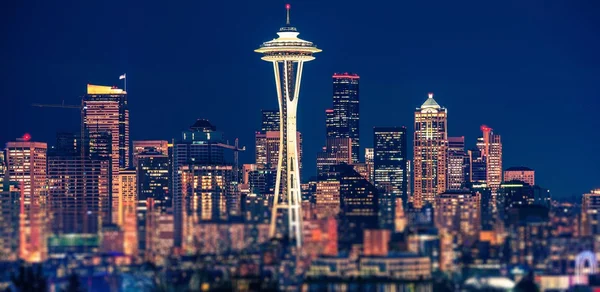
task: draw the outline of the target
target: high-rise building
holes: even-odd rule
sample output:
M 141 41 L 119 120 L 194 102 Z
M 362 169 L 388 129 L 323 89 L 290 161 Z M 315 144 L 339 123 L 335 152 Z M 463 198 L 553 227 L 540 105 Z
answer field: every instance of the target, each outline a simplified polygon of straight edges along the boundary
M 457 240 L 457 243 L 465 246 L 469 246 L 477 240 L 481 226 L 481 198 L 479 192 L 461 191 L 455 191 L 451 190 L 443 193 L 436 196 L 434 218 L 436 226 L 441 232 L 445 232 Z
M 360 77 L 356 74 L 344 73 L 340 74 L 337 73 L 333 75 L 333 108 L 326 111 L 327 121 L 326 119 L 327 137 L 336 138 L 352 138 L 352 159 L 353 163 L 357 163 L 359 159 L 359 116 L 359 81 Z
M 279 210 L 288 211 L 288 234 L 289 238 L 294 238 L 298 247 L 302 246 L 301 213 L 300 167 L 297 142 L 296 125 L 297 108 L 301 79 L 304 63 L 315 59 L 313 54 L 321 52 L 312 42 L 299 39 L 297 29 L 291 26 L 289 20 L 289 14 L 290 4 L 286 5 L 287 13 L 287 21 L 285 26 L 281 27 L 278 33 L 278 38 L 263 43 L 255 52 L 262 54 L 262 60 L 273 63 L 280 113 L 280 162 L 277 168 L 276 186 L 270 230 L 270 237 L 276 237 L 276 224 Z M 284 186 L 280 196 L 280 186 Z
M 263 196 L 270 197 L 274 194 L 275 182 L 276 170 L 268 169 L 257 169 L 249 171 L 248 176 L 248 183 L 250 192 L 256 194 Z
M 255 159 L 258 169 L 271 169 L 276 170 L 278 165 L 280 142 L 280 131 L 268 131 L 266 132 L 256 132 L 255 135 Z M 298 156 L 300 167 L 300 173 L 302 169 L 302 136 L 301 132 L 297 132 L 296 140 L 297 142 Z
M 395 204 L 397 199 L 401 199 L 402 205 L 406 205 L 408 201 L 406 187 L 407 189 L 407 173 L 406 169 L 407 157 L 406 127 L 376 127 L 374 130 L 374 185 L 379 191 L 381 219 L 384 227 L 391 229 L 394 225 L 395 212 L 396 208 Z
M 587 236 L 600 235 L 600 189 L 596 189 L 588 193 L 583 195 L 582 200 L 581 217 L 582 231 L 582 235 Z
M 467 181 L 471 183 L 482 184 L 482 183 L 487 185 L 487 166 L 486 157 L 482 154 L 483 152 L 479 149 L 472 149 L 467 151 L 467 168 L 465 173 L 465 177 Z M 483 138 L 478 138 L 478 144 L 479 146 Z
M 93 141 L 96 148 L 100 148 L 100 140 L 87 137 L 82 139 L 73 134 L 59 134 L 57 138 L 57 145 L 48 152 L 47 166 L 48 190 L 48 205 L 50 213 L 50 231 L 57 236 L 64 234 L 97 234 L 100 230 L 100 226 L 111 223 L 112 191 L 111 159 L 99 151 L 91 152 L 89 143 Z M 110 148 L 110 142 L 101 147 Z
M 127 92 L 113 86 L 104 86 L 87 84 L 87 93 L 83 99 L 83 122 L 86 132 L 91 134 L 101 132 L 109 133 L 111 137 L 111 151 L 110 156 L 112 163 L 112 194 L 119 194 L 119 180 L 118 175 L 120 169 L 131 167 L 130 156 L 129 108 L 128 107 Z M 112 206 L 114 210 L 118 205 L 118 196 L 113 196 Z M 117 219 L 113 212 L 113 220 Z
M 233 170 L 231 165 L 208 165 L 188 164 L 180 167 L 182 178 L 183 187 L 184 213 L 189 220 L 184 224 L 197 224 L 203 221 L 213 222 L 226 221 L 230 219 L 229 204 L 229 198 L 232 194 L 231 182 L 233 177 Z
M 504 171 L 504 181 L 512 181 L 516 180 L 524 182 L 530 185 L 535 185 L 535 172 L 533 169 L 526 167 L 510 167 Z
M 280 129 L 280 121 L 279 110 L 262 110 L 262 115 L 261 132 L 264 133 L 271 131 L 277 131 L 277 133 Z
M 329 171 L 330 167 L 331 166 L 343 163 L 348 164 L 352 164 L 352 138 L 340 138 L 328 137 L 326 140 L 326 145 L 323 149 L 323 151 L 317 154 L 317 158 L 316 162 L 317 168 L 317 173 L 318 177 L 322 176 Z
M 194 179 L 189 177 L 189 172 L 198 169 L 207 169 L 209 172 L 213 167 L 221 170 L 228 167 L 232 170 L 231 165 L 225 161 L 225 150 L 231 148 L 226 143 L 223 132 L 217 130 L 216 126 L 212 125 L 208 120 L 202 119 L 198 119 L 187 131 L 183 131 L 180 138 L 174 141 L 173 145 L 171 167 L 172 178 L 171 179 L 173 199 L 175 230 L 175 246 L 181 246 L 183 222 L 182 214 L 186 212 L 183 200 L 184 198 L 184 187 L 187 189 L 189 181 Z M 230 191 L 230 185 L 225 189 L 219 184 L 219 194 L 224 193 L 233 200 L 235 194 Z M 182 176 L 185 169 L 188 173 L 188 181 L 184 183 Z M 230 178 L 227 182 L 232 183 Z
M 17 141 L 7 143 L 5 151 L 7 169 L 5 179 L 9 182 L 16 182 L 19 186 L 20 192 L 20 197 L 19 247 L 19 258 L 28 262 L 41 262 L 45 260 L 47 255 L 47 245 L 46 240 L 47 236 L 45 228 L 46 220 L 44 209 L 47 196 L 47 144 L 39 142 L 32 142 L 30 134 L 25 134 L 22 138 Z
M 369 178 L 368 180 L 372 183 L 374 183 L 374 148 L 365 148 L 365 155 L 364 160 L 365 158 L 365 163 L 367 166 L 367 167 L 369 174 Z
M 465 155 L 466 157 L 465 149 L 465 145 L 464 136 L 459 137 L 448 137 L 448 190 L 458 190 L 462 188 L 465 182 Z
M 154 198 L 155 203 L 163 203 L 159 206 L 165 209 L 163 211 L 172 206 L 172 197 L 169 191 L 169 184 L 170 180 L 169 175 L 169 156 L 152 148 L 146 148 L 146 150 L 138 154 L 137 177 L 137 181 L 138 201 L 145 200 L 150 197 Z
M 501 136 L 493 133 L 493 129 L 483 124 L 481 127 L 482 134 L 482 142 L 477 145 L 485 159 L 487 169 L 486 170 L 486 181 L 488 185 L 492 190 L 493 193 L 498 189 L 502 180 L 502 149 Z
M 133 151 L 133 160 L 132 167 L 137 167 L 138 165 L 137 158 L 140 153 L 145 151 L 149 148 L 153 148 L 156 151 L 164 155 L 169 155 L 169 145 L 168 141 L 164 140 L 139 140 L 132 142 L 133 146 L 132 145 Z
M 139 245 L 139 252 L 146 258 L 151 258 L 153 244 L 156 240 L 154 231 L 158 228 L 156 220 L 163 215 L 172 217 L 172 197 L 169 191 L 169 185 L 170 181 L 169 174 L 169 157 L 153 148 L 147 147 L 144 152 L 139 153 L 137 159 L 138 163 L 137 168 L 137 225 Z
M 414 183 L 413 204 L 416 208 L 420 208 L 427 203 L 433 203 L 436 195 L 446 191 L 447 182 L 446 178 L 447 174 L 447 149 L 448 145 L 447 136 L 447 110 L 439 105 L 433 98 L 433 94 L 429 92 L 428 99 L 415 112 L 414 153 L 413 159 L 414 175 Z

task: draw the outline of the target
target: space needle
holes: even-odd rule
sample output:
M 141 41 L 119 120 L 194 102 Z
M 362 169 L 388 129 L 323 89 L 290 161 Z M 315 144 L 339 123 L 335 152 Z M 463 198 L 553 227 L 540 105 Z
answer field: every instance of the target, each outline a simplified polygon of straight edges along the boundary
M 273 63 L 276 88 L 279 106 L 280 124 L 280 135 L 279 154 L 274 199 L 270 223 L 269 236 L 275 239 L 277 231 L 276 227 L 278 214 L 287 211 L 288 236 L 291 240 L 295 240 L 297 248 L 302 245 L 302 229 L 301 192 L 297 142 L 297 108 L 303 67 L 304 63 L 316 59 L 312 54 L 322 52 L 311 42 L 298 38 L 299 33 L 296 28 L 290 25 L 290 4 L 286 4 L 286 10 L 287 14 L 286 25 L 280 28 L 277 38 L 263 43 L 255 52 L 262 54 L 262 60 Z

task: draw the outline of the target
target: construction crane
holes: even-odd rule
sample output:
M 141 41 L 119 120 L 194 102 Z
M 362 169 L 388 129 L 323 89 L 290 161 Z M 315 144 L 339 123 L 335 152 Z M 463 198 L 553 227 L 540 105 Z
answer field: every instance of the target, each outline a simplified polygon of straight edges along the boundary
M 35 107 L 48 108 L 61 108 L 78 109 L 82 109 L 83 105 L 66 105 L 63 100 L 62 104 L 41 104 L 35 103 L 31 105 Z
M 42 104 L 36 103 L 32 104 L 33 107 L 48 108 L 56 108 L 75 109 L 79 109 L 80 111 L 81 117 L 80 134 L 80 138 L 83 139 L 84 135 L 84 114 L 83 109 L 84 107 L 83 102 L 83 98 L 82 101 L 80 105 L 73 105 L 65 104 L 64 99 L 61 104 Z
M 239 139 L 237 138 L 236 137 L 234 145 L 225 144 L 221 143 L 216 144 L 216 145 L 224 148 L 229 149 L 234 151 L 234 159 L 235 169 L 234 176 L 235 182 L 239 184 L 239 151 L 245 151 L 246 147 L 244 146 L 240 148 L 239 145 Z

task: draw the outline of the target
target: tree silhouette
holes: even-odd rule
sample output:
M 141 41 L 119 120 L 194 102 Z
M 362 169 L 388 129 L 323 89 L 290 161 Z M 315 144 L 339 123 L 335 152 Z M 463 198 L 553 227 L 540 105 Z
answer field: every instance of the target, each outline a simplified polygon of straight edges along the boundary
M 26 266 L 25 264 L 21 264 L 18 270 L 18 274 L 11 273 L 10 279 L 13 284 L 17 290 L 22 292 L 39 291 L 47 291 L 47 286 L 46 279 L 43 275 L 42 269 L 41 265 L 31 266 Z
M 74 272 L 69 276 L 68 281 L 68 283 L 66 289 L 62 291 L 69 292 L 81 292 L 85 291 L 84 287 L 82 286 L 78 275 Z

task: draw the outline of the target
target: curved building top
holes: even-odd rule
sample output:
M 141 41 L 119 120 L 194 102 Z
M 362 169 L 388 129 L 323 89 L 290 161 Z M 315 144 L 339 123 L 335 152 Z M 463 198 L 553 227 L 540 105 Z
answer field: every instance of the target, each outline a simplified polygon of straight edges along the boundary
M 278 38 L 263 43 L 255 52 L 264 54 L 265 55 L 261 58 L 266 61 L 271 61 L 289 59 L 293 60 L 297 59 L 305 61 L 313 60 L 312 54 L 320 52 L 323 50 L 317 48 L 316 45 L 309 41 L 298 38 L 299 33 L 296 28 L 291 26 L 289 20 L 290 5 L 286 4 L 287 16 L 287 21 L 286 26 L 283 27 L 277 32 Z
M 428 99 L 422 104 L 420 108 L 417 108 L 417 111 L 421 111 L 421 113 L 436 113 L 440 111 L 446 111 L 446 109 L 442 107 L 437 103 L 433 97 L 433 93 L 429 93 L 428 95 Z

